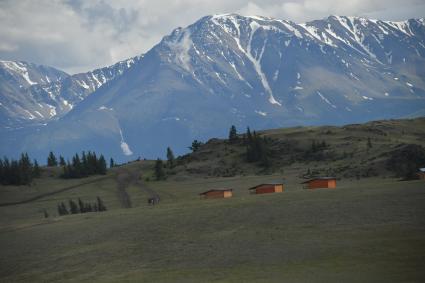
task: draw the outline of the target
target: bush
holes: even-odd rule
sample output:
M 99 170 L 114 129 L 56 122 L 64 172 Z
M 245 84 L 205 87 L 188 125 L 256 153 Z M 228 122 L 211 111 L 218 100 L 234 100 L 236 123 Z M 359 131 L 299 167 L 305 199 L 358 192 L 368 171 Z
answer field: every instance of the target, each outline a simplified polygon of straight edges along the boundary
M 400 177 L 406 180 L 417 179 L 418 177 L 417 173 L 418 169 L 425 166 L 425 150 L 422 146 L 413 144 L 412 144 L 398 146 L 400 147 L 391 153 L 390 157 L 387 161 L 386 165 L 387 169 L 395 173 L 397 177 Z

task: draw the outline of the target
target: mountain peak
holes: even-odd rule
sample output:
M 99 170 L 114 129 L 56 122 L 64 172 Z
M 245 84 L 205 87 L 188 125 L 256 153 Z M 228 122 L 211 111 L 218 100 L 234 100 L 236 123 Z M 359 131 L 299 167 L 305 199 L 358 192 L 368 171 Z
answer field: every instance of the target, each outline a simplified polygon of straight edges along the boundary
M 34 135 L 33 141 L 44 140 L 58 144 L 62 150 L 74 152 L 86 148 L 104 148 L 116 155 L 126 152 L 121 145 L 126 144 L 137 155 L 159 156 L 171 139 L 178 152 L 182 152 L 193 139 L 205 139 L 212 136 L 223 136 L 230 123 L 240 128 L 262 129 L 294 125 L 351 123 L 374 119 L 395 118 L 422 112 L 425 107 L 425 82 L 423 78 L 425 62 L 425 27 L 414 22 L 387 22 L 356 17 L 334 16 L 301 24 L 283 20 L 254 16 L 247 17 L 236 14 L 209 15 L 184 28 L 175 29 L 127 71 L 114 80 L 121 67 L 129 67 L 125 61 L 114 68 L 106 68 L 69 78 L 66 83 L 55 83 L 32 97 L 44 97 L 58 112 L 64 104 L 62 98 L 73 104 L 65 95 L 83 103 L 74 104 L 76 108 L 57 121 L 46 126 L 45 137 L 41 139 Z M 35 108 L 30 111 L 34 116 L 41 111 Z

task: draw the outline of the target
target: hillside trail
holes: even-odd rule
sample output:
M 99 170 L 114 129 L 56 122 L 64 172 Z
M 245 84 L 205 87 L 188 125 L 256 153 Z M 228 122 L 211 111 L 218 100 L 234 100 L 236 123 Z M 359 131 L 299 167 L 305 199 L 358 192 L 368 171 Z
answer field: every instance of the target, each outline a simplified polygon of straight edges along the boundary
M 132 176 L 128 170 L 124 168 L 119 168 L 116 173 L 117 189 L 117 196 L 123 208 L 131 208 L 132 206 L 131 199 L 129 195 L 126 190 L 126 189 L 132 182 Z
M 5 203 L 0 203 L 0 207 L 16 205 L 29 203 L 37 200 L 57 194 L 70 190 L 83 186 L 94 183 L 98 182 L 105 179 L 111 178 L 111 176 L 104 176 L 89 181 L 80 183 L 75 185 L 69 186 L 53 191 L 45 193 L 40 194 L 25 200 L 13 202 Z
M 142 180 L 141 176 L 141 172 L 137 170 L 130 170 L 127 168 L 119 168 L 117 171 L 117 186 L 118 196 L 120 200 L 123 207 L 127 208 L 131 207 L 131 200 L 126 190 L 131 184 L 139 188 L 149 196 L 148 198 L 152 198 L 161 199 L 160 194 L 149 186 Z

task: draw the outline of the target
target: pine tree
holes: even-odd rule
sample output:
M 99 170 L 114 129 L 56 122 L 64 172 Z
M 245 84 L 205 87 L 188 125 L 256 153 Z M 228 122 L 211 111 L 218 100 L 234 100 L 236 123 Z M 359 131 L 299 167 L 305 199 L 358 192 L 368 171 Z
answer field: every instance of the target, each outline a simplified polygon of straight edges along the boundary
M 110 168 L 113 168 L 115 165 L 114 159 L 112 158 L 110 158 Z
M 58 164 L 57 159 L 53 152 L 51 150 L 47 159 L 47 166 L 52 167 L 59 165 Z
M 70 210 L 71 214 L 75 214 L 79 213 L 79 210 L 77 205 L 73 200 L 69 200 Z
M 80 213 L 85 213 L 86 211 L 85 209 L 85 205 L 80 198 L 78 198 L 78 202 L 79 208 Z
M 36 159 L 34 159 L 34 163 L 32 173 L 33 177 L 37 178 L 40 177 L 41 173 L 40 168 Z
M 18 176 L 19 182 L 17 183 L 22 184 L 28 184 L 31 182 L 33 175 L 32 169 L 32 165 L 29 158 L 27 153 L 22 153 L 19 162 L 19 178 Z
M 5 181 L 5 169 L 4 164 L 2 159 L 0 159 L 0 184 L 3 184 Z
M 61 216 L 63 215 L 62 208 L 60 204 L 58 204 L 57 207 L 58 215 Z
M 156 180 L 160 180 L 165 179 L 165 173 L 163 167 L 163 162 L 162 160 L 158 158 L 155 164 L 155 174 Z
M 193 153 L 194 152 L 198 151 L 200 147 L 201 147 L 203 143 L 195 139 L 192 143 L 193 144 L 189 147 L 190 151 L 191 149 Z
M 64 215 L 68 215 L 69 213 L 69 212 L 64 202 L 61 203 L 62 210 Z
M 70 160 L 68 160 L 66 165 L 64 166 L 63 167 L 63 173 L 61 177 L 64 178 L 72 178 L 74 177 L 73 172 L 72 166 L 71 165 L 69 161 Z
M 94 151 L 93 153 L 89 151 L 87 156 L 88 162 L 87 174 L 90 175 L 96 174 L 97 172 L 98 161 L 97 158 L 96 154 Z
M 86 155 L 85 151 L 82 152 L 81 162 L 81 166 L 82 174 L 83 176 L 87 176 L 89 175 L 88 172 L 88 159 Z
M 48 213 L 46 209 L 43 210 L 44 218 L 48 218 L 49 217 Z
M 252 143 L 252 135 L 249 127 L 247 127 L 246 140 L 246 141 L 248 144 Z
M 75 178 L 79 178 L 83 176 L 82 164 L 79 156 L 78 153 L 76 153 L 72 160 L 73 173 L 74 173 Z
M 58 213 L 60 216 L 69 214 L 67 209 L 64 203 L 62 201 L 57 207 Z
M 167 154 L 166 152 L 167 158 L 167 163 L 169 168 L 173 168 L 174 167 L 174 163 L 175 159 L 174 154 L 170 147 L 167 147 Z
M 100 155 L 100 156 L 97 163 L 98 164 L 97 166 L 97 170 L 96 170 L 98 174 L 105 175 L 107 171 L 107 168 L 106 161 L 103 155 Z
M 229 131 L 229 142 L 231 143 L 237 141 L 238 139 L 236 127 L 233 125 L 232 125 Z
M 64 166 L 66 166 L 66 163 L 64 157 L 60 155 L 59 160 L 59 165 L 63 167 Z
M 261 165 L 268 168 L 271 164 L 270 159 L 270 151 L 266 137 L 261 138 L 255 131 L 251 134 L 251 133 L 248 127 L 247 134 L 246 160 L 249 162 L 254 162 L 261 161 Z
M 97 196 L 97 207 L 98 211 L 106 211 L 107 209 L 100 197 Z

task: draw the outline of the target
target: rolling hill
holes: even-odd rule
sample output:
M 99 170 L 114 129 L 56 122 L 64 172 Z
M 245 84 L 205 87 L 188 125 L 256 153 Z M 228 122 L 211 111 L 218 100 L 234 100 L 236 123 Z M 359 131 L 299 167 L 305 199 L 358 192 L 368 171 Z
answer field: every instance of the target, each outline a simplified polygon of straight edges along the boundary
M 302 127 L 264 131 L 259 133 L 271 142 L 273 170 L 263 171 L 261 165 L 243 162 L 244 144 L 215 139 L 209 141 L 196 152 L 179 158 L 175 168 L 167 170 L 168 180 L 153 181 L 154 160 L 140 160 L 114 167 L 104 176 L 65 180 L 58 178 L 62 168 L 43 168 L 43 176 L 30 186 L 0 186 L 0 281 L 15 282 L 77 281 L 88 282 L 200 282 L 280 282 L 284 280 L 294 282 L 316 281 L 341 282 L 375 281 L 380 282 L 423 281 L 422 261 L 425 248 L 424 211 L 425 192 L 423 180 L 401 182 L 385 169 L 385 162 L 391 153 L 408 144 L 424 146 L 423 137 L 425 119 L 380 121 L 339 127 Z M 351 170 L 335 171 L 338 177 L 336 189 L 305 190 L 300 182 L 305 178 L 306 168 L 316 169 L 323 175 L 329 167 L 348 166 L 352 166 Z M 58 216 L 56 209 L 58 203 L 73 200 L 94 201 L 99 195 L 109 210 L 99 213 L 89 213 Z M 327 140 L 324 156 L 348 152 L 343 158 L 311 160 L 300 151 L 308 152 L 313 140 Z M 257 184 L 272 181 L 283 181 L 285 190 L 281 194 L 250 195 L 247 189 Z M 201 200 L 198 194 L 211 188 L 232 188 L 234 195 L 231 199 Z M 160 205 L 149 206 L 146 200 L 154 194 L 160 195 Z M 236 174 L 228 174 L 231 162 L 236 162 Z M 377 174 L 364 175 L 370 165 Z M 368 137 L 373 145 L 367 150 Z M 50 215 L 44 219 L 44 209 Z M 215 170 L 220 165 L 221 171 Z

